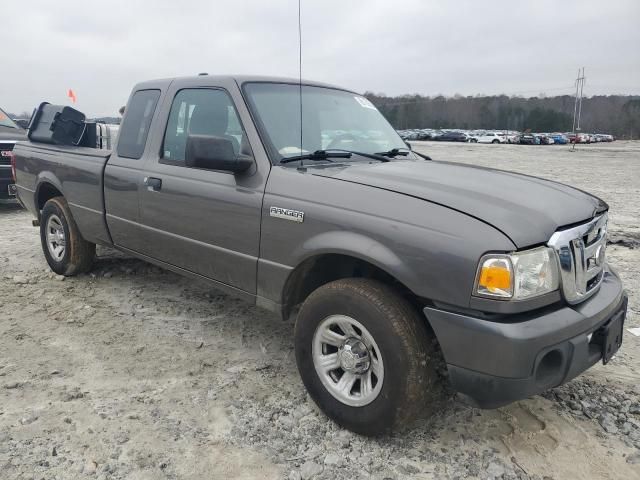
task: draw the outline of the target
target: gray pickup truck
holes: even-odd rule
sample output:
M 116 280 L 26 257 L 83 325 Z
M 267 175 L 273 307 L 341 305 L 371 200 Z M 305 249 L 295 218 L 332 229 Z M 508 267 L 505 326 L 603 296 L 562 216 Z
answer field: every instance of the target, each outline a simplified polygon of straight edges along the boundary
M 65 276 L 89 271 L 97 244 L 110 246 L 178 273 L 200 279 L 287 318 L 296 315 L 294 342 L 298 370 L 310 395 L 327 415 L 344 427 L 369 435 L 395 430 L 439 407 L 443 380 L 478 407 L 492 408 L 545 391 L 571 379 L 599 361 L 608 362 L 621 345 L 627 298 L 618 276 L 605 262 L 608 206 L 601 199 L 565 185 L 514 173 L 432 160 L 411 150 L 365 96 L 320 83 L 271 78 L 204 76 L 142 82 L 131 93 L 114 151 L 22 143 L 15 148 L 18 198 L 38 220 L 44 255 L 52 270 Z

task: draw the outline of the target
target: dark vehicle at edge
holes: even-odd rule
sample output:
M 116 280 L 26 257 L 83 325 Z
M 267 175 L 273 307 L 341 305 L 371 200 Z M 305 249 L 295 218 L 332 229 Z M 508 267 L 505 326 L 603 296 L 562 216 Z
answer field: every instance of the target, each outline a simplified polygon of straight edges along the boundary
M 15 197 L 15 189 L 14 184 L 15 182 L 13 170 L 13 151 L 16 141 L 27 140 L 26 131 L 15 122 L 0 108 L 0 199 L 7 199 Z

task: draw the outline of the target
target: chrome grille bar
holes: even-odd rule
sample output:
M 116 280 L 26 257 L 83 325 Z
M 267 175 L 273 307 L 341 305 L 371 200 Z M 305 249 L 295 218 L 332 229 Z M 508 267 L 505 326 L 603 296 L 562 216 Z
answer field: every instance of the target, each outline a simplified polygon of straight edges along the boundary
M 595 293 L 602 279 L 606 260 L 605 254 L 606 246 L 608 215 L 605 213 L 584 224 L 554 233 L 548 243 L 557 253 L 559 268 L 562 284 L 562 292 L 568 303 L 575 304 L 585 300 Z

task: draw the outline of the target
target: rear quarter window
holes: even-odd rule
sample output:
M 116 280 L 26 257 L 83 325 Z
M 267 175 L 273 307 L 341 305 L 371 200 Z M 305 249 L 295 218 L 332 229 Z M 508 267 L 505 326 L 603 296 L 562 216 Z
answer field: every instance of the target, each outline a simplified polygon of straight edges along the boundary
M 160 94 L 160 90 L 140 90 L 135 92 L 126 108 L 125 115 L 120 130 L 117 150 L 118 156 L 133 159 L 140 159 L 144 151 L 152 119 Z

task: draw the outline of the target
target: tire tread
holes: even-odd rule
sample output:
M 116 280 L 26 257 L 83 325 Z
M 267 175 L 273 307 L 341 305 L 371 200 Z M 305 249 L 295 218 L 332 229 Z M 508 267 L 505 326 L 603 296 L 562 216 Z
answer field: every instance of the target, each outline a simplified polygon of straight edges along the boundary
M 48 200 L 43 207 L 41 223 L 41 229 L 42 246 L 50 266 L 56 273 L 66 276 L 73 276 L 79 274 L 88 272 L 91 268 L 95 256 L 96 244 L 87 241 L 82 237 L 65 198 L 61 196 L 57 196 Z M 67 247 L 69 251 L 68 260 L 65 265 L 52 265 L 47 252 L 47 247 L 45 241 L 45 236 L 43 232 L 46 227 L 46 223 L 47 211 L 52 208 L 57 208 L 62 214 L 69 230 L 69 237 L 67 240 Z
M 391 330 L 403 344 L 405 352 L 409 352 L 404 385 L 391 420 L 384 421 L 379 425 L 371 425 L 358 429 L 358 433 L 374 435 L 391 431 L 400 431 L 406 428 L 419 416 L 428 414 L 437 405 L 441 392 L 440 379 L 436 370 L 437 358 L 434 343 L 425 325 L 426 319 L 422 318 L 412 304 L 391 287 L 376 280 L 364 278 L 347 278 L 327 283 L 311 293 L 301 308 L 298 319 L 306 317 L 306 307 L 320 302 L 329 302 L 338 294 L 353 295 L 368 302 L 388 320 Z M 295 329 L 299 328 L 298 321 Z

